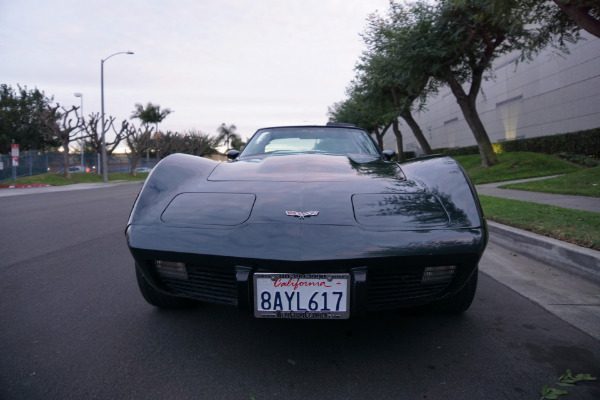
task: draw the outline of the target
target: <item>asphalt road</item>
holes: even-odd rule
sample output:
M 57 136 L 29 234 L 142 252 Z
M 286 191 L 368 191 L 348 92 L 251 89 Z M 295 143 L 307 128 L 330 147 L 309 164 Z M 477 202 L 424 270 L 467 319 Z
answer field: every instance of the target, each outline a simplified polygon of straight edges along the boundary
M 568 368 L 574 372 L 600 375 L 600 342 L 527 298 L 483 273 L 473 307 L 462 316 L 384 312 L 344 321 L 309 321 L 257 320 L 234 309 L 206 304 L 190 310 L 164 312 L 146 304 L 137 290 L 134 271 L 123 233 L 127 216 L 140 184 L 124 184 L 110 188 L 0 197 L 0 254 L 0 399 L 438 399 L 539 399 L 542 386 L 551 383 Z M 600 381 L 567 388 L 571 399 L 600 399 Z M 482 264 L 495 263 L 493 252 L 485 254 Z M 520 257 L 513 257 L 517 268 Z

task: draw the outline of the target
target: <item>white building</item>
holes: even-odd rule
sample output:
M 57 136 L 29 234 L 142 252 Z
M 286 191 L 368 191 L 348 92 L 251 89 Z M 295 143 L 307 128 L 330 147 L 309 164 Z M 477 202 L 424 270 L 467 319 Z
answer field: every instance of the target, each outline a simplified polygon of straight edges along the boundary
M 477 109 L 492 143 L 510 140 L 566 133 L 600 127 L 600 39 L 583 32 L 584 39 L 570 46 L 571 54 L 564 54 L 552 48 L 546 49 L 530 62 L 514 63 L 518 57 L 508 55 L 495 60 L 493 64 L 494 78 L 483 82 L 481 91 L 478 96 Z M 415 113 L 415 117 L 432 148 L 449 148 L 476 145 L 475 140 L 449 87 L 441 88 L 438 95 L 428 100 L 425 112 Z M 415 151 L 418 155 L 422 154 L 420 147 L 407 124 L 400 118 L 405 151 Z M 390 129 L 384 137 L 385 149 L 396 149 L 395 139 Z

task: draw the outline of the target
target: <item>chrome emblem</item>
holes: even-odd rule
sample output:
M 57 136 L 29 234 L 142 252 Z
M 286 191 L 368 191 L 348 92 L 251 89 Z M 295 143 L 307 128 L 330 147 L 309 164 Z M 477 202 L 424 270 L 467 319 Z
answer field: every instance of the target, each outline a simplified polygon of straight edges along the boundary
M 316 216 L 320 213 L 317 211 L 300 212 L 296 211 L 286 211 L 286 215 L 289 216 L 300 217 L 298 218 L 303 219 L 306 217 Z

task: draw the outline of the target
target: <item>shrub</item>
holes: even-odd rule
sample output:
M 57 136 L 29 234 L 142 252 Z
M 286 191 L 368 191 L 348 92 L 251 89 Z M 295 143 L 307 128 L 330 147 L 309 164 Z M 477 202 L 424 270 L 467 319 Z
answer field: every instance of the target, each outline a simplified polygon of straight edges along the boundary
M 562 152 L 556 154 L 559 158 L 564 159 L 570 162 L 581 165 L 587 167 L 595 167 L 600 165 L 600 160 L 585 156 L 568 152 Z
M 590 158 L 600 158 L 600 128 L 593 129 L 563 134 L 545 136 L 532 138 L 520 139 L 510 141 L 495 143 L 493 145 L 495 152 L 499 153 L 508 152 L 533 152 L 547 154 L 554 154 L 564 152 L 586 156 Z M 445 149 L 443 153 L 452 156 L 478 154 L 478 146 L 468 146 L 463 148 Z

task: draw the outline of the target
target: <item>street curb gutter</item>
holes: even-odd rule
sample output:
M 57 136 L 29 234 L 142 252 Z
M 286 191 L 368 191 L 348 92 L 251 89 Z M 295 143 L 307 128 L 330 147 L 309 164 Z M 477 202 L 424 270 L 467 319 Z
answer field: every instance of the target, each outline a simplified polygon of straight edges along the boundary
M 535 260 L 549 265 L 553 267 L 569 271 L 585 277 L 593 279 L 600 282 L 600 251 L 592 250 L 530 232 L 493 222 L 488 220 L 488 228 L 490 235 L 490 241 L 519 253 L 526 255 Z
M 45 184 L 20 184 L 18 185 L 0 185 L 0 189 L 6 189 L 25 188 L 30 188 L 45 187 L 49 187 L 53 185 Z

